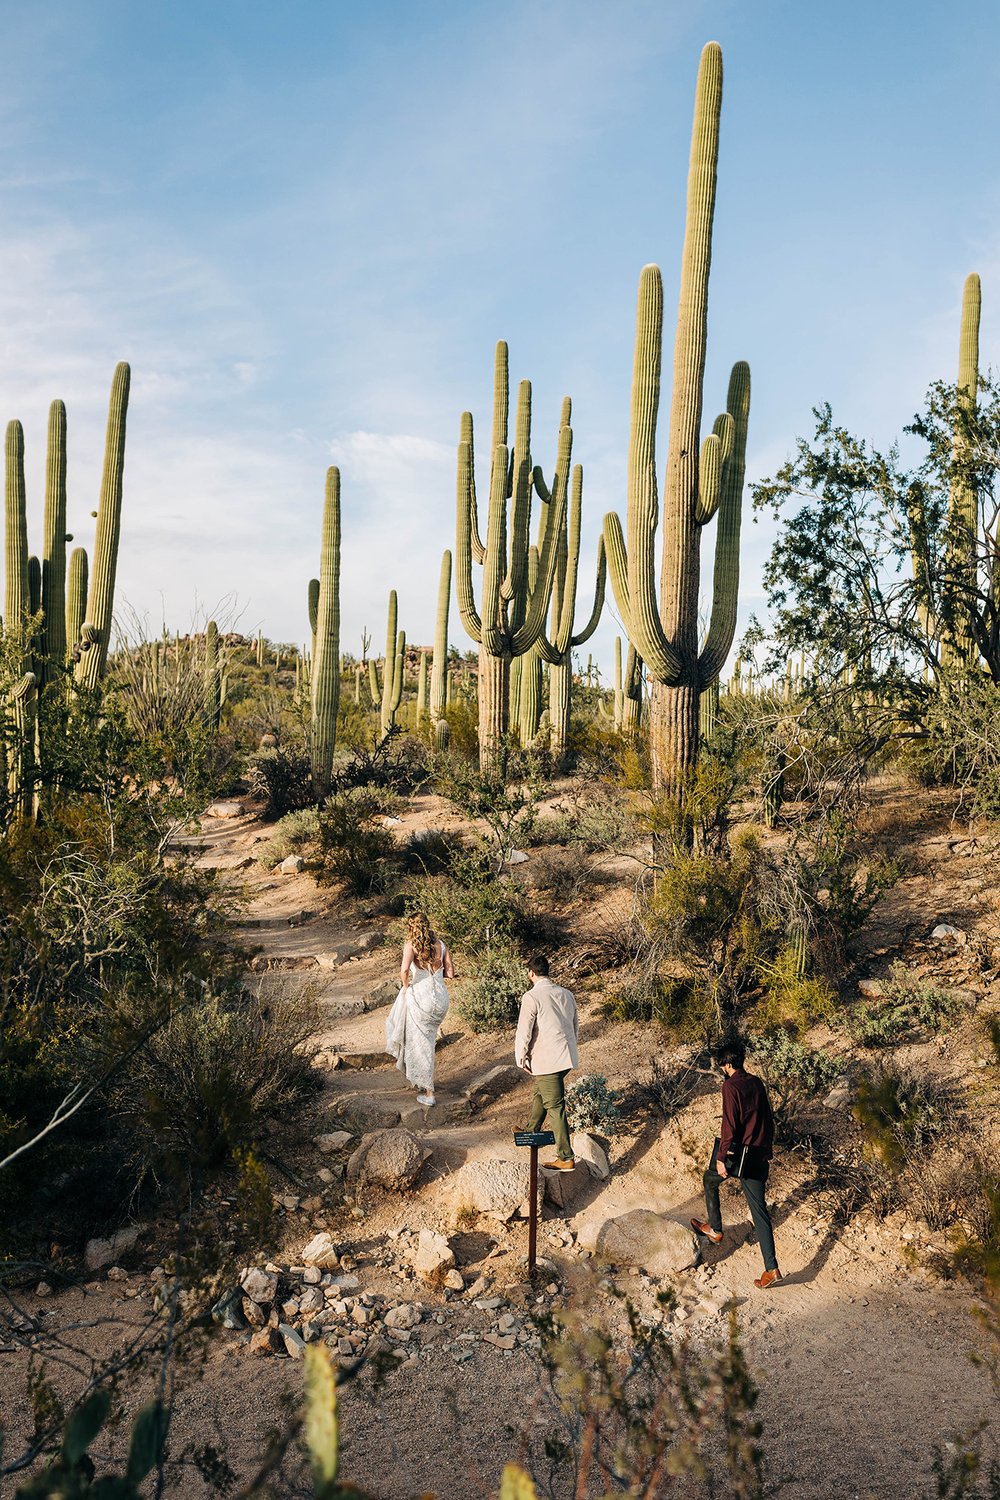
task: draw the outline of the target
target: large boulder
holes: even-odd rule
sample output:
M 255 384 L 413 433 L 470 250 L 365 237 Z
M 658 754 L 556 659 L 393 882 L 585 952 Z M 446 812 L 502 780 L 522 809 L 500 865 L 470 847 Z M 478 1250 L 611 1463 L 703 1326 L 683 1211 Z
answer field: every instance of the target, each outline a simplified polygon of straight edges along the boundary
M 544 1198 L 559 1209 L 566 1210 L 586 1191 L 592 1187 L 593 1178 L 585 1161 L 577 1161 L 573 1172 L 543 1167 L 541 1171 Z
M 522 1162 L 505 1159 L 485 1158 L 467 1162 L 450 1178 L 449 1193 L 453 1209 L 471 1208 L 504 1224 L 520 1213 L 527 1213 L 529 1198 L 529 1170 L 527 1157 Z M 542 1187 L 540 1173 L 539 1196 Z
M 596 1250 L 602 1258 L 612 1264 L 636 1268 L 655 1278 L 662 1279 L 675 1275 L 693 1264 L 698 1253 L 692 1230 L 678 1221 L 647 1209 L 637 1209 L 603 1223 L 596 1237 Z
M 431 1154 L 409 1129 L 398 1127 L 392 1129 L 375 1131 L 364 1135 L 348 1161 L 346 1175 L 348 1181 L 359 1186 L 372 1185 L 395 1191 L 405 1191 L 411 1187 Z
M 474 1109 L 479 1109 L 494 1101 L 523 1081 L 526 1075 L 513 1064 L 503 1063 L 494 1066 L 476 1077 L 470 1084 L 465 1094 Z
M 133 1225 L 119 1229 L 116 1234 L 107 1239 L 93 1238 L 86 1242 L 84 1253 L 85 1264 L 88 1270 L 95 1271 L 114 1264 L 121 1255 L 134 1247 L 142 1227 Z
M 606 1180 L 610 1174 L 610 1164 L 605 1150 L 594 1137 L 583 1131 L 577 1131 L 572 1134 L 572 1145 L 575 1159 L 579 1163 L 585 1163 L 591 1176 L 598 1180 Z

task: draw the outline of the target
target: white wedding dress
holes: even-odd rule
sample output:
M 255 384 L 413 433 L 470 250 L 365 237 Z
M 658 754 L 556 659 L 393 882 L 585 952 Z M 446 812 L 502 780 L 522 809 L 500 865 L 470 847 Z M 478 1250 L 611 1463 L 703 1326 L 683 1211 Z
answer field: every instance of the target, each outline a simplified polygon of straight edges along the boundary
M 401 989 L 385 1021 L 386 1051 L 395 1058 L 397 1068 L 404 1073 L 409 1082 L 428 1094 L 433 1094 L 435 1049 L 438 1032 L 449 1007 L 450 999 L 443 972 L 447 951 L 442 943 L 441 966 L 432 970 L 422 969 L 413 962 L 410 969 L 410 982 Z

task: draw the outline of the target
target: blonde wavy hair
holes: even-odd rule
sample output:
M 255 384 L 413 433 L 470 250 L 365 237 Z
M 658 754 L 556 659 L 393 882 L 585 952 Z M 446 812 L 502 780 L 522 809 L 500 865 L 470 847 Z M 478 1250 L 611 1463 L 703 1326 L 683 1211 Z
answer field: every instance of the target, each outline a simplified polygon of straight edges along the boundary
M 425 914 L 418 912 L 411 916 L 408 926 L 408 938 L 414 949 L 414 956 L 420 968 L 429 969 L 433 967 L 436 937 Z

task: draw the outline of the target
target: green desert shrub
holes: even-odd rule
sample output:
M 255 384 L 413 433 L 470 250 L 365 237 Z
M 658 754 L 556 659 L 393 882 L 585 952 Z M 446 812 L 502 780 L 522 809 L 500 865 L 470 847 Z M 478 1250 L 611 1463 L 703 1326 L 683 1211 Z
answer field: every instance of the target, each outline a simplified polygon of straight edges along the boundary
M 779 1027 L 761 1035 L 753 1041 L 750 1054 L 751 1064 L 765 1081 L 777 1125 L 784 1134 L 794 1132 L 801 1123 L 801 1116 L 810 1102 L 826 1094 L 840 1075 L 841 1067 L 829 1054 L 821 1050 L 808 1048 L 793 1038 L 787 1030 Z
M 311 769 L 309 757 L 300 751 L 282 749 L 276 747 L 258 751 L 249 758 L 246 769 L 246 779 L 250 796 L 264 803 L 264 817 L 268 820 L 280 819 L 292 812 L 309 807 L 314 801 L 311 782 Z
M 516 1022 L 520 1000 L 529 987 L 528 973 L 518 952 L 511 946 L 496 946 L 483 954 L 479 960 L 475 977 L 456 1001 L 457 1012 L 475 1033 L 507 1030 Z
M 521 889 L 506 875 L 497 877 L 493 860 L 480 846 L 451 848 L 448 859 L 448 872 L 442 875 L 412 878 L 406 883 L 405 906 L 407 911 L 424 910 L 435 929 L 454 950 L 473 957 L 490 952 L 495 947 L 509 946 L 524 936 L 526 927 L 525 905 Z
M 328 795 L 319 816 L 319 847 L 315 868 L 320 883 L 338 883 L 355 895 L 383 894 L 397 883 L 403 867 L 402 849 L 384 820 L 400 811 L 400 798 L 391 791 L 371 785 L 351 787 Z
M 604 1075 L 583 1074 L 568 1084 L 565 1093 L 567 1119 L 571 1130 L 594 1132 L 609 1135 L 614 1133 L 621 1121 L 621 1109 L 625 1098 L 621 1091 L 611 1089 Z
M 899 1171 L 910 1161 L 925 1155 L 929 1147 L 955 1124 L 958 1112 L 952 1087 L 925 1070 L 920 1071 L 889 1061 L 865 1074 L 859 1083 L 854 1110 L 870 1155 L 892 1171 Z
M 271 868 L 290 855 L 303 852 L 319 840 L 319 817 L 316 808 L 310 807 L 289 813 L 280 819 L 274 828 L 270 837 L 256 846 L 256 859 L 266 868 Z
M 896 962 L 882 985 L 882 995 L 876 999 L 864 1001 L 855 1006 L 850 1018 L 850 1033 L 861 1046 L 872 1048 L 887 1048 L 935 1034 L 967 1011 L 967 1004 L 961 997 L 913 976 L 902 962 Z

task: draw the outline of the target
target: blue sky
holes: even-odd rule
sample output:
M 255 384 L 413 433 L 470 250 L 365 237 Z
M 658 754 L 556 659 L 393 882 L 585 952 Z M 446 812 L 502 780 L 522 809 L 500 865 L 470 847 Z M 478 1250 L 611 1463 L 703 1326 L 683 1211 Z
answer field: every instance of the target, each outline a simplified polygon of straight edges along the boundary
M 753 370 L 750 477 L 773 471 L 822 399 L 853 427 L 885 442 L 913 412 L 931 378 L 954 378 L 961 281 L 974 268 L 984 277 L 983 362 L 1000 321 L 1000 172 L 996 147 L 1000 68 L 1000 11 L 984 3 L 953 12 L 924 0 L 822 7 L 783 0 L 510 3 L 295 3 L 53 1 L 7 8 L 0 71 L 0 416 L 24 421 L 37 548 L 46 410 L 55 395 L 69 406 L 71 531 L 89 546 L 109 381 L 117 358 L 133 365 L 119 594 L 152 620 L 184 628 L 196 610 L 236 609 L 244 626 L 287 641 L 306 637 L 306 580 L 316 572 L 324 471 L 334 461 L 343 470 L 343 646 L 356 650 L 363 625 L 381 642 L 389 587 L 411 640 L 431 641 L 439 556 L 454 534 L 454 448 L 461 409 L 472 408 L 485 460 L 494 341 L 509 340 L 512 376 L 535 382 L 535 459 L 551 469 L 561 395 L 574 396 L 575 457 L 585 465 L 586 594 L 602 512 L 623 504 L 635 294 L 641 265 L 655 260 L 664 270 L 670 348 L 695 71 L 704 40 L 722 42 L 726 74 L 711 300 L 707 412 L 721 408 L 730 362 L 747 357 Z M 742 618 L 758 606 L 768 527 L 746 525 Z M 594 646 L 609 667 L 616 624 L 607 615 Z M 453 611 L 452 640 L 467 644 Z

